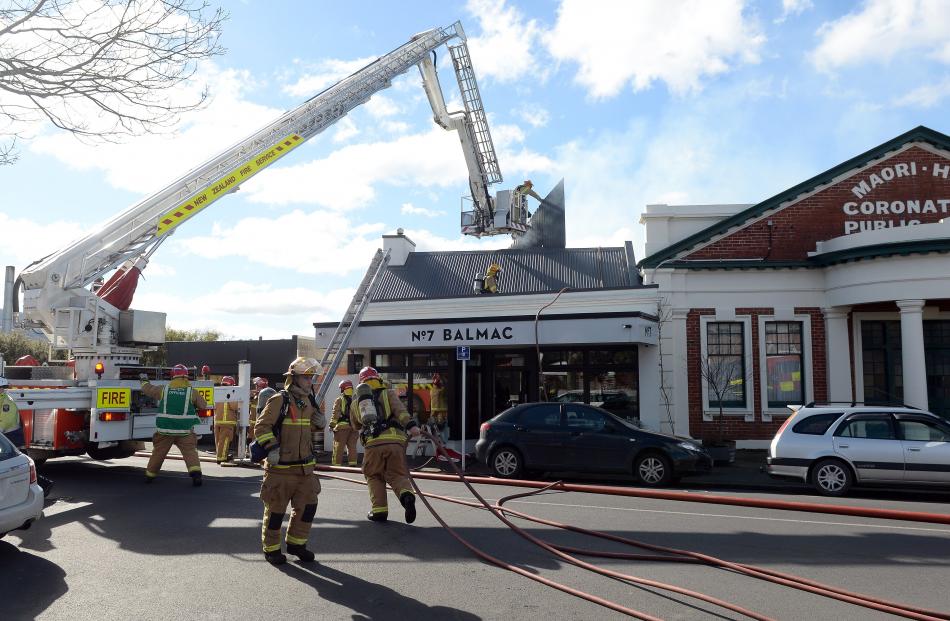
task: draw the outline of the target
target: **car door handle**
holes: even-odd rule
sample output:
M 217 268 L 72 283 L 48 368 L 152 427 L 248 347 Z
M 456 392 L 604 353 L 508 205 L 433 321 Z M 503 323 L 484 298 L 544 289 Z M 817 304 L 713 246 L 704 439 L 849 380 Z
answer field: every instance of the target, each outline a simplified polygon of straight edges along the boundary
M 849 445 L 845 444 L 841 444 L 840 443 L 839 448 L 849 448 Z
M 524 426 L 518 425 L 516 427 L 515 425 L 515 430 L 521 432 L 525 432 L 529 430 Z
M 919 448 L 908 448 L 907 450 L 910 452 L 919 452 L 922 450 Z

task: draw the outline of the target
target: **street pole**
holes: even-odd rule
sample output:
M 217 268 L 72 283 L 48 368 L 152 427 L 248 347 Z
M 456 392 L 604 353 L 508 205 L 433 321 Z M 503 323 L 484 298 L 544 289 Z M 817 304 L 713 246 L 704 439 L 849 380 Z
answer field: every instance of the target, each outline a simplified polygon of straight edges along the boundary
M 467 386 L 466 377 L 467 359 L 462 359 L 462 389 L 461 393 L 462 403 L 461 408 L 462 428 L 462 432 L 461 436 L 462 440 L 462 447 L 461 468 L 464 473 L 466 466 L 466 384 Z

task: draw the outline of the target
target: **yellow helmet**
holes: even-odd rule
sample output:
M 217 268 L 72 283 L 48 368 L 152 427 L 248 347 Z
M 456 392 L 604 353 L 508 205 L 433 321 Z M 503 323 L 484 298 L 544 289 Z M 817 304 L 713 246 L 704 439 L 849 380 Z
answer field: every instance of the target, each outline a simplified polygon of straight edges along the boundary
M 298 357 L 290 363 L 288 370 L 284 375 L 286 376 L 293 375 L 311 375 L 309 376 L 319 375 L 323 373 L 322 367 L 316 359 L 308 357 Z
M 496 263 L 492 263 L 488 268 L 486 273 L 489 275 L 492 275 L 502 271 L 502 269 L 500 265 Z
M 523 184 L 530 187 L 534 185 L 533 184 L 531 180 L 525 180 Z

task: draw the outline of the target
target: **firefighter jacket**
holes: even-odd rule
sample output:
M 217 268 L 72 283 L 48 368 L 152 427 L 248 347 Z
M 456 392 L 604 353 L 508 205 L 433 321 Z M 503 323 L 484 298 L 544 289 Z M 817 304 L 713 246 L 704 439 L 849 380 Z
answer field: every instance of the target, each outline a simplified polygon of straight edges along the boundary
M 352 395 L 341 394 L 334 403 L 330 421 L 330 428 L 335 431 L 338 429 L 350 428 L 351 424 L 350 420 L 351 416 L 351 411 L 354 406 L 352 404 Z
M 279 459 L 278 464 L 266 463 L 265 469 L 286 472 L 296 474 L 312 474 L 315 466 L 313 437 L 326 426 L 326 418 L 317 407 L 311 392 L 305 392 L 292 383 L 289 388 L 270 397 L 257 419 L 254 430 L 256 441 L 266 448 L 274 443 L 279 435 Z M 285 392 L 288 398 L 287 409 L 279 430 L 274 428 L 283 407 Z
M 405 446 L 407 442 L 405 430 L 415 425 L 405 407 L 394 391 L 378 384 L 369 384 L 373 389 L 373 398 L 379 417 L 376 423 L 370 426 L 363 426 L 358 406 L 354 405 L 351 409 L 351 423 L 360 433 L 364 447 L 368 448 L 379 445 L 397 443 Z
M 221 425 L 236 426 L 238 420 L 240 409 L 240 402 L 221 402 L 215 404 L 214 425 Z
M 0 432 L 6 434 L 20 428 L 20 420 L 17 406 L 13 400 L 7 395 L 5 391 L 0 391 Z
M 184 436 L 190 434 L 194 426 L 201 423 L 197 410 L 207 409 L 207 405 L 202 395 L 196 390 L 192 388 L 189 381 L 183 377 L 173 378 L 165 387 L 150 384 L 147 380 L 142 383 L 142 393 L 159 401 L 159 412 L 156 418 L 156 431 L 161 434 L 166 435 Z

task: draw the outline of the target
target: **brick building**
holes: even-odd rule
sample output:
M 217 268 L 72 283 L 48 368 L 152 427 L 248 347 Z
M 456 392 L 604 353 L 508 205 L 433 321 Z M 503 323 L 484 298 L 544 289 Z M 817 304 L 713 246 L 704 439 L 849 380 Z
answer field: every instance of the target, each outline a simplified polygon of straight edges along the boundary
M 950 417 L 950 218 L 950 140 L 948 136 L 924 127 L 919 127 L 755 205 L 648 205 L 640 220 L 646 227 L 646 256 L 639 264 L 645 285 L 658 284 L 662 302 L 660 315 L 661 407 L 668 407 L 677 433 L 712 439 L 720 433 L 746 447 L 764 447 L 790 412 L 786 405 L 814 401 L 856 401 L 871 404 L 904 403 Z M 720 405 L 724 414 L 721 429 L 718 418 Z

